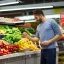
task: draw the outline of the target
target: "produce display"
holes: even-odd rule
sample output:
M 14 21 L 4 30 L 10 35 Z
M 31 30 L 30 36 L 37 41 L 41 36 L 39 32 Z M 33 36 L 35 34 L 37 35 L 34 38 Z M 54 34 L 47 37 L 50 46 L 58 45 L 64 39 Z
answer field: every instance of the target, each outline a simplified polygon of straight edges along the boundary
M 16 45 L 11 45 L 7 42 L 2 40 L 0 40 L 0 56 L 13 53 L 14 52 L 18 52 L 19 51 L 19 47 Z
M 8 29 L 6 32 L 7 35 L 4 37 L 2 39 L 10 43 L 11 45 L 15 42 L 19 41 L 22 37 L 20 30 L 17 28 L 11 28 L 13 29 Z
M 5 37 L 2 38 L 4 40 L 10 43 L 10 44 L 13 44 L 14 42 L 18 42 L 22 38 L 22 34 L 24 32 L 28 33 L 31 37 L 35 31 L 33 28 L 29 28 L 29 30 L 24 28 L 17 28 L 17 27 L 12 27 L 12 26 L 2 26 L 2 25 L 0 25 L 0 29 L 3 30 L 5 33 L 7 35 Z M 1 27 L 3 27 L 1 28 Z M 30 31 L 29 31 L 30 30 Z
M 10 23 L 13 22 L 17 22 L 21 20 L 18 18 L 8 18 L 0 17 L 0 22 L 6 22 Z
M 6 35 L 2 37 L 0 41 L 0 56 L 13 53 L 18 52 L 30 50 L 29 51 L 41 50 L 36 46 L 38 45 L 36 45 L 30 40 L 26 38 L 24 38 L 22 37 L 22 33 L 25 32 L 29 34 L 30 36 L 34 36 L 33 35 L 35 31 L 33 28 L 26 28 L 28 29 L 24 28 L 20 28 L 12 26 L 2 25 L 0 25 L 0 38 L 2 35 Z
M 30 40 L 26 38 L 22 38 L 21 40 L 13 44 L 20 46 L 19 47 L 19 49 L 20 51 L 28 49 L 32 51 L 39 50 L 39 48 Z

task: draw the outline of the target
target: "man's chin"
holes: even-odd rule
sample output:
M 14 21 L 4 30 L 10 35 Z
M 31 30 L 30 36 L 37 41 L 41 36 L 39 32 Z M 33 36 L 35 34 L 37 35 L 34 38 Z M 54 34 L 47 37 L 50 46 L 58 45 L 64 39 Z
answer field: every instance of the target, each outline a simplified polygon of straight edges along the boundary
M 39 23 L 43 23 L 41 21 L 37 21 Z

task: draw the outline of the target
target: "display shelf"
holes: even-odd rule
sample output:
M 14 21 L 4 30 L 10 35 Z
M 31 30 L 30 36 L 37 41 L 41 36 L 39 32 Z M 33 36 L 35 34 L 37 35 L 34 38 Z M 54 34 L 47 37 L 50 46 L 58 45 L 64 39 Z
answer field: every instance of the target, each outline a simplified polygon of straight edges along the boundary
M 37 54 L 41 52 L 41 50 L 37 50 L 39 51 L 26 51 L 25 53 L 26 55 L 33 54 Z
M 37 50 L 39 51 L 29 51 L 16 53 L 6 55 L 2 56 L 0 56 L 0 60 L 3 59 L 10 58 L 18 56 L 30 55 L 35 54 L 40 54 L 41 50 Z M 58 50 L 57 53 L 57 54 L 64 53 L 64 51 L 59 52 Z
M 4 59 L 11 58 L 19 56 L 24 56 L 26 54 L 22 52 L 20 53 L 14 53 L 2 56 L 0 56 L 0 60 Z
M 18 21 L 16 22 L 0 22 L 0 25 L 15 25 L 20 24 L 24 24 L 24 21 Z
M 36 54 L 40 53 L 40 50 L 36 51 L 28 51 L 24 52 L 14 53 L 2 56 L 0 56 L 0 61 L 2 59 L 13 58 L 14 57 L 27 55 Z
M 36 50 L 38 51 L 28 51 L 16 53 L 6 55 L 2 56 L 0 56 L 0 63 L 2 64 L 6 64 L 4 63 L 9 64 L 18 64 L 18 62 L 24 64 L 31 64 L 29 63 L 34 64 L 40 64 L 40 56 L 41 50 Z M 60 53 L 58 50 L 56 54 L 59 54 Z M 64 51 L 60 52 L 62 53 L 64 52 Z M 23 58 L 24 56 L 24 60 Z M 56 64 L 58 64 L 57 62 Z M 21 58 L 22 58 L 22 59 L 21 60 Z M 3 62 L 4 61 L 6 62 Z

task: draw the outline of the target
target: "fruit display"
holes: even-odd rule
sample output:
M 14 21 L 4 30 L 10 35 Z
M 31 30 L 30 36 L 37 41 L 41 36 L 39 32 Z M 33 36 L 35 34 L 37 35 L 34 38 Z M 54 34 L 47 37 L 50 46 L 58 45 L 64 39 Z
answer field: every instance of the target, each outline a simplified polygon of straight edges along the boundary
M 0 22 L 6 22 L 10 23 L 13 22 L 17 22 L 21 20 L 18 18 L 8 18 L 0 17 Z
M 16 52 L 20 51 L 19 50 L 19 47 L 16 45 L 11 45 L 7 42 L 2 40 L 0 40 L 0 56 L 13 53 Z
M 41 50 L 36 46 L 38 45 L 36 45 L 30 40 L 26 38 L 24 38 L 22 37 L 22 33 L 25 32 L 31 36 L 34 34 L 35 30 L 32 28 L 21 28 L 12 26 L 4 25 L 0 25 L 0 37 L 2 36 L 4 37 L 0 38 L 1 40 L 0 41 L 0 56 L 9 54 L 17 52 L 25 51 L 30 50 L 28 51 L 32 51 Z M 4 35 L 6 36 L 3 36 Z
M 39 50 L 39 48 L 30 40 L 26 38 L 22 38 L 22 39 L 15 43 L 14 44 L 19 46 L 19 50 L 23 50 L 28 49 L 32 51 Z

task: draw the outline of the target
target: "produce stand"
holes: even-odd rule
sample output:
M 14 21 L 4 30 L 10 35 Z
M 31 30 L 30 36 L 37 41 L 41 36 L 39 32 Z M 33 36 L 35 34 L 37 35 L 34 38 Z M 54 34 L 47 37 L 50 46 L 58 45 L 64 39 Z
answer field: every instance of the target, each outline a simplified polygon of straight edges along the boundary
M 0 64 L 39 64 L 40 62 L 40 51 L 28 51 L 26 52 L 22 53 L 24 52 L 10 54 L 8 55 L 0 56 Z
M 40 52 L 42 51 L 39 50 L 37 51 L 29 51 L 17 53 L 9 54 L 8 55 L 0 56 L 0 64 L 40 64 Z M 56 64 L 58 64 L 58 54 L 63 53 L 64 53 L 64 51 L 58 52 L 60 51 L 57 51 L 56 56 L 56 61 L 57 59 Z
M 0 25 L 13 25 L 24 24 L 24 21 L 12 22 L 1 22 L 0 20 Z
M 23 52 L 19 52 L 8 54 L 1 56 L 0 57 L 0 64 L 39 64 L 40 62 L 40 51 L 21 51 Z M 16 26 L 14 25 L 20 24 L 24 24 L 24 22 L 18 22 L 10 23 L 4 22 L 0 22 L 0 25 L 9 25 L 7 26 L 11 25 Z M 6 35 L 2 35 L 0 36 L 1 38 L 5 36 Z
M 37 51 L 24 51 L 24 52 L 16 52 L 16 53 L 11 53 L 11 54 L 3 55 L 3 56 L 0 56 L 0 64 L 40 64 L 40 53 L 42 52 L 40 50 L 37 50 Z M 64 45 L 64 44 L 62 44 L 61 46 L 59 46 L 59 49 L 58 49 L 58 47 L 57 47 L 57 51 L 56 51 L 56 64 L 60 64 L 58 63 L 60 61 L 58 59 L 59 54 L 61 54 L 64 53 L 63 49 L 64 50 L 64 47 L 62 45 Z M 5 23 L 5 22 L 1 22 L 0 25 L 13 25 L 14 26 L 18 24 L 24 24 L 24 22 Z M 59 41 L 60 43 L 58 43 L 60 45 L 60 43 L 63 43 L 64 41 Z M 60 48 L 62 48 L 62 50 L 59 50 Z M 3 35 L 4 37 L 5 35 Z M 1 36 L 0 36 L 1 37 Z M 62 48 L 63 47 L 63 48 Z

